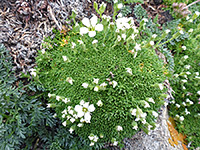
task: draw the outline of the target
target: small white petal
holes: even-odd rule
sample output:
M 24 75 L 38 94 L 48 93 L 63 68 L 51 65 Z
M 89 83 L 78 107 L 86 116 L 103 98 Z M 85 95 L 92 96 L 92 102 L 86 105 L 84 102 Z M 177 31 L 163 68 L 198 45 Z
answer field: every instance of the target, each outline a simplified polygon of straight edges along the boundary
M 102 24 L 98 24 L 95 26 L 95 30 L 98 31 L 103 31 L 103 25 Z
M 83 18 L 82 22 L 85 26 L 90 27 L 90 20 L 89 19 L 85 17 L 86 18 Z
M 88 35 L 91 37 L 94 37 L 96 35 L 96 31 L 89 31 Z
M 88 28 L 84 27 L 81 27 L 80 29 L 80 33 L 81 35 L 86 34 L 89 32 Z
M 90 20 L 92 26 L 95 27 L 97 23 L 98 19 L 96 15 L 94 15 Z
M 94 105 L 92 103 L 88 108 L 89 113 L 90 112 L 93 112 L 95 109 Z

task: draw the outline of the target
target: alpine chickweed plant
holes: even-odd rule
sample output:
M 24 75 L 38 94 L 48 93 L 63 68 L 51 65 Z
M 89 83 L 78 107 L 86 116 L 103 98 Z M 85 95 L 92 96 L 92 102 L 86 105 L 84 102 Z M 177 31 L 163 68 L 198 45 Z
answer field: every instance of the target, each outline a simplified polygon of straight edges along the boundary
M 94 15 L 90 18 L 83 18 L 82 22 L 75 25 L 65 36 L 57 32 L 54 39 L 46 38 L 46 50 L 39 52 L 37 59 L 37 64 L 35 80 L 42 84 L 48 91 L 49 103 L 47 106 L 55 109 L 57 115 L 62 121 L 62 123 L 71 134 L 75 133 L 86 139 L 90 139 L 90 146 L 96 145 L 96 143 L 110 142 L 114 145 L 122 146 L 122 139 L 133 136 L 139 129 L 143 129 L 147 134 L 149 130 L 155 129 L 156 123 L 156 119 L 158 115 L 157 111 L 164 103 L 164 99 L 167 95 L 165 93 L 167 89 L 164 87 L 163 82 L 166 78 L 165 74 L 167 70 L 162 62 L 155 53 L 155 48 L 161 46 L 160 41 L 166 37 L 170 30 L 164 31 L 160 36 L 152 34 L 148 36 L 142 33 L 144 32 L 147 19 L 143 18 L 139 27 L 136 27 L 133 18 L 120 17 L 116 18 L 118 7 L 122 7 L 117 3 L 114 4 L 115 11 L 112 19 L 108 16 L 102 15 L 105 9 L 106 5 L 101 3 L 99 8 L 98 4 L 94 2 L 94 7 L 101 17 L 101 19 Z M 181 34 L 177 31 L 169 41 Z
M 199 14 L 200 14 L 197 10 L 191 17 L 187 16 L 188 20 L 183 21 L 183 28 L 188 31 L 190 37 L 186 40 L 176 43 L 176 47 L 173 48 L 177 50 L 174 56 L 175 62 L 174 74 L 171 80 L 171 84 L 174 91 L 174 96 L 175 100 L 171 101 L 170 108 L 170 115 L 173 116 L 177 124 L 178 131 L 183 133 L 187 136 L 187 140 L 190 146 L 190 150 L 196 148 L 200 146 L 200 116 L 200 50 L 199 52 L 200 47 L 198 43 L 200 42 L 200 36 L 199 32 L 200 28 L 199 22 L 200 22 Z

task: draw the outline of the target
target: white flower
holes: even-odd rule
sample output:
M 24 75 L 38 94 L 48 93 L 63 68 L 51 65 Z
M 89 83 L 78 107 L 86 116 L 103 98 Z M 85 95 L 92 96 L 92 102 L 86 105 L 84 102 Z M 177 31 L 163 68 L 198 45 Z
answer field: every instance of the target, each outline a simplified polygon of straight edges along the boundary
M 147 114 L 148 113 L 142 113 L 140 115 L 142 118 L 146 118 Z
M 91 142 L 89 146 L 94 146 L 94 142 Z
M 101 100 L 100 99 L 97 103 L 97 104 L 100 108 L 103 104 Z
M 43 49 L 41 51 L 43 55 L 45 53 L 45 49 Z
M 145 101 L 145 105 L 144 108 L 149 108 L 150 107 L 149 103 Z
M 122 127 L 118 125 L 116 128 L 117 128 L 117 131 L 122 131 L 124 129 Z
M 152 38 L 156 38 L 157 36 L 158 35 L 154 34 L 153 33 Z
M 79 44 L 84 44 L 82 40 L 78 40 Z
M 153 46 L 154 45 L 154 41 L 150 41 L 150 45 Z
M 76 45 L 74 42 L 73 42 L 71 43 L 72 45 L 73 50 Z
M 94 134 L 91 134 L 87 137 L 92 141 L 93 141 L 94 137 Z
M 185 50 L 186 50 L 186 46 L 182 46 L 182 49 Z
M 167 34 L 171 31 L 168 29 L 164 31 L 167 33 L 165 34 Z
M 83 18 L 82 23 L 87 27 L 81 27 L 80 29 L 80 33 L 81 35 L 85 34 L 89 33 L 87 34 L 91 37 L 94 37 L 96 35 L 96 31 L 102 31 L 103 29 L 103 25 L 101 24 L 97 24 L 98 19 L 96 15 L 92 15 L 94 16 L 90 19 L 86 18 Z
M 130 110 L 131 114 L 131 115 L 136 116 L 136 111 L 138 110 L 134 109 L 132 109 Z
M 47 108 L 50 108 L 51 106 L 51 104 L 49 102 L 47 105 Z
M 59 101 L 61 97 L 60 96 L 56 96 L 56 100 Z
M 152 115 L 157 118 L 158 117 L 158 113 L 154 111 L 152 111 Z
M 122 37 L 125 41 L 126 37 L 126 34 L 122 34 Z
M 185 65 L 184 68 L 186 69 L 190 69 L 191 66 L 189 65 Z
M 152 130 L 150 129 L 154 126 L 151 125 L 148 125 L 148 130 Z
M 149 98 L 148 101 L 155 104 L 155 100 L 154 102 L 153 98 Z
M 163 84 L 161 83 L 159 84 L 158 85 L 160 89 L 161 90 L 165 89 L 164 88 Z
M 65 103 L 71 102 L 70 101 L 70 99 L 66 98 L 61 100 Z
M 175 104 L 175 101 L 173 100 L 170 102 L 173 104 Z
M 195 73 L 198 77 L 199 73 L 199 72 L 195 72 Z
M 68 112 L 69 111 L 73 108 L 70 106 L 66 107 L 68 108 Z
M 94 44 L 98 43 L 98 40 L 94 40 L 93 39 L 92 44 Z
M 64 126 L 66 126 L 66 121 L 65 121 L 61 124 Z
M 198 17 L 200 14 L 200 12 L 196 11 L 195 10 L 195 13 Z
M 53 116 L 55 119 L 57 116 L 56 112 Z
M 119 0 L 114 0 L 114 3 L 117 3 L 118 1 Z
M 94 91 L 98 92 L 97 91 L 100 89 L 96 86 L 95 86 Z
M 121 36 L 120 38 L 119 34 L 117 38 L 118 42 L 121 41 Z
M 188 60 L 188 55 L 185 55 L 183 58 L 186 60 L 187 58 Z
M 121 9 L 123 6 L 123 4 L 121 3 L 117 5 L 118 9 Z
M 70 121 L 71 122 L 73 123 L 75 120 L 74 118 L 71 118 Z
M 126 17 L 120 17 L 120 15 L 116 21 L 117 29 L 126 30 L 124 29 L 129 29 L 131 27 L 129 23 L 129 19 Z
M 188 81 L 186 80 L 180 80 L 184 83 L 186 83 Z
M 89 84 L 88 83 L 84 83 L 81 85 L 85 88 L 87 88 Z
M 185 86 L 182 87 L 184 91 L 186 88 Z
M 137 130 L 138 128 L 138 126 L 136 125 L 132 127 L 134 128 L 131 128 Z
M 192 74 L 188 71 L 185 73 L 188 75 Z
M 132 34 L 131 37 L 132 40 L 134 40 L 136 36 L 135 34 Z
M 73 115 L 74 111 L 72 110 L 67 111 L 69 112 L 69 114 Z
M 146 120 L 144 118 L 142 121 L 142 124 L 146 124 Z
M 67 56 L 62 56 L 63 60 L 66 61 L 68 60 Z
M 100 83 L 100 87 L 104 87 L 108 85 L 104 82 L 101 84 Z
M 200 91 L 198 91 L 197 94 L 200 95 Z
M 180 108 L 180 105 L 178 104 L 175 105 L 177 106 L 175 107 Z
M 179 32 L 180 34 L 184 34 L 184 33 L 181 29 Z
M 107 20 L 108 21 L 112 18 L 109 16 L 107 16 L 103 14 L 102 17 L 102 18 Z M 112 21 L 112 23 L 113 23 L 113 22 Z M 111 23 L 110 22 L 110 24 L 111 24 Z
M 99 138 L 97 138 L 99 137 L 95 135 L 93 141 L 96 142 L 97 142 Z
M 188 21 L 192 23 L 193 21 L 193 19 L 191 19 Z
M 130 68 L 126 68 L 126 72 L 132 75 L 132 69 Z
M 89 114 L 95 110 L 95 108 L 93 104 L 89 105 L 89 102 L 85 102 L 81 105 L 80 103 L 80 105 L 76 105 L 74 109 L 77 113 L 77 116 L 80 118 L 84 116 L 84 119 L 86 123 L 90 123 L 91 115 L 92 114 Z
M 67 114 L 67 110 L 65 108 L 62 112 L 62 114 Z
M 141 46 L 140 48 L 141 44 L 137 44 L 137 42 L 135 47 L 133 47 L 137 50 L 135 51 L 141 50 Z
M 141 19 L 145 21 L 143 22 L 148 22 L 148 19 L 145 18 Z
M 192 27 L 188 32 L 192 33 L 193 31 Z
M 187 109 L 186 107 L 185 110 L 186 115 L 190 114 L 190 113 Z
M 71 128 L 69 130 L 70 134 L 72 134 L 74 130 L 75 129 Z
M 29 73 L 33 76 L 36 77 L 37 73 L 36 75 L 36 69 L 30 69 L 31 72 Z
M 140 118 L 136 118 L 135 120 L 136 122 L 140 120 Z
M 95 77 L 93 83 L 98 84 L 99 80 L 98 77 L 96 80 Z
M 185 106 L 186 106 L 186 103 L 184 102 L 181 103 Z
M 80 123 L 76 126 L 80 127 L 83 127 L 83 123 Z
M 52 95 L 49 93 L 48 92 L 48 96 L 50 99 Z
M 70 77 L 69 77 L 65 80 L 72 85 L 73 85 L 73 79 Z
M 183 122 L 184 118 L 182 115 L 179 119 L 180 119 L 181 122 L 182 120 Z
M 113 145 L 116 146 L 118 145 L 118 141 L 114 141 Z
M 116 81 L 112 81 L 113 88 L 115 88 L 116 87 L 118 83 Z

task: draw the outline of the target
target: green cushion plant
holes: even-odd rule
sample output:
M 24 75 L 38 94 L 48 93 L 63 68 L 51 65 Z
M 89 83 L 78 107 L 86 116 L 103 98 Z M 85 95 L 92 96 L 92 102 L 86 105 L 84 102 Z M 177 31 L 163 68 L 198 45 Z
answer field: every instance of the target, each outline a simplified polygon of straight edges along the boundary
M 166 37 L 170 30 L 164 31 L 159 37 L 154 34 L 145 35 L 143 31 L 145 31 L 147 19 L 143 18 L 140 23 L 139 27 L 136 27 L 133 19 L 118 16 L 118 19 L 114 19 L 121 5 L 114 3 L 115 12 L 111 23 L 111 18 L 102 14 L 106 8 L 105 4 L 100 5 L 98 10 L 98 3 L 94 3 L 94 7 L 101 17 L 99 20 L 95 15 L 90 19 L 84 18 L 80 24 L 76 23 L 71 30 L 64 35 L 55 30 L 56 35 L 54 39 L 46 38 L 44 45 L 46 49 L 39 52 L 37 59 L 37 66 L 32 73 L 37 81 L 48 91 L 49 103 L 47 106 L 55 109 L 57 115 L 72 134 L 75 132 L 82 137 L 91 141 L 90 146 L 96 145 L 95 142 L 110 142 L 116 145 L 120 144 L 125 137 L 130 137 L 136 133 L 139 129 L 143 129 L 147 134 L 149 130 L 156 128 L 156 119 L 158 115 L 157 111 L 164 103 L 166 89 L 163 84 L 168 70 L 156 54 L 155 49 L 156 48 L 179 36 L 181 32 L 175 33 L 170 40 L 162 44 L 159 43 Z

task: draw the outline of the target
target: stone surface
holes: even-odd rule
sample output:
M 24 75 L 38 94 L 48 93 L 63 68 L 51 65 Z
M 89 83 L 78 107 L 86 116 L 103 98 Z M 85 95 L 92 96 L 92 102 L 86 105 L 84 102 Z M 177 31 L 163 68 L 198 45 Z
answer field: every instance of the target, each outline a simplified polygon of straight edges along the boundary
M 161 113 L 158 118 L 157 123 L 158 126 L 154 129 L 156 130 L 150 131 L 150 133 L 148 135 L 142 131 L 139 132 L 130 139 L 124 139 L 125 147 L 124 149 L 127 150 L 183 150 L 181 143 L 179 143 L 179 145 L 175 147 L 171 146 L 168 140 L 170 137 L 170 133 L 168 129 L 167 121 L 169 116 L 168 115 L 167 107 L 163 106 L 161 109 Z

